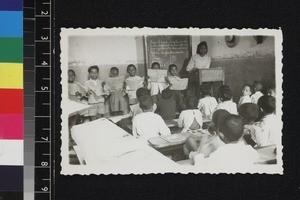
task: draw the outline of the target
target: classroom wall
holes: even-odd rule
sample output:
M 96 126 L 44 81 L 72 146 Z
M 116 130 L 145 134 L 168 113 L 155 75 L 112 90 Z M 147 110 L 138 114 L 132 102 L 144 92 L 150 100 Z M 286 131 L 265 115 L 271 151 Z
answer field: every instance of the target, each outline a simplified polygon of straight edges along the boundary
M 200 36 L 200 40 L 208 42 L 208 55 L 212 58 L 211 67 L 225 67 L 225 84 L 229 85 L 233 92 L 233 101 L 238 102 L 241 92 L 242 88 L 244 84 L 251 84 L 255 81 L 262 81 L 265 90 L 268 87 L 275 86 L 275 70 L 274 37 L 264 37 L 263 43 L 259 44 L 258 45 L 256 41 L 253 36 L 238 36 L 236 46 L 231 48 L 227 47 L 225 41 L 224 36 Z M 216 88 L 213 89 L 216 91 Z
M 143 76 L 145 72 L 144 67 L 144 56 L 143 41 L 143 37 L 127 36 L 91 36 L 87 37 L 79 36 L 70 36 L 69 39 L 69 68 L 75 70 L 77 77 L 77 81 L 82 82 L 82 83 L 87 80 L 88 74 L 87 70 L 89 66 L 94 65 L 98 65 L 100 69 L 100 79 L 105 80 L 105 78 L 109 76 L 109 71 L 111 67 L 118 67 L 121 75 L 127 75 L 126 69 L 129 64 L 133 64 L 137 66 L 138 70 L 138 75 Z

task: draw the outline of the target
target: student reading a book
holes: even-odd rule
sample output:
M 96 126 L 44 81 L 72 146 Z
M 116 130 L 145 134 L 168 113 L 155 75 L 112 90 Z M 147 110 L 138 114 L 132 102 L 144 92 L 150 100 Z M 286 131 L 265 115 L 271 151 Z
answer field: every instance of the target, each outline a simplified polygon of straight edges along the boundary
M 150 77 L 148 77 L 148 83 L 150 87 L 150 93 L 154 101 L 154 103 L 157 103 L 159 98 L 161 97 L 161 94 L 162 92 L 167 86 L 165 82 L 165 76 L 163 82 L 152 81 Z M 161 68 L 159 63 L 157 62 L 153 62 L 151 66 L 151 69 L 158 70 Z
M 200 136 L 190 136 L 186 139 L 184 147 L 184 152 L 187 157 L 191 158 L 195 155 L 201 153 L 206 157 L 210 155 L 212 153 L 220 146 L 224 145 L 224 143 L 219 137 L 217 133 L 218 133 L 220 124 L 224 121 L 224 118 L 230 114 L 228 111 L 224 110 L 219 110 L 213 113 L 211 124 L 210 122 L 210 124 L 208 130 L 209 134 L 203 134 Z M 200 148 L 200 144 L 204 146 Z
M 192 56 L 186 68 L 186 70 L 189 74 L 190 89 L 192 90 L 194 94 L 198 97 L 200 96 L 199 91 L 200 91 L 199 86 L 199 69 L 206 69 L 210 67 L 211 59 L 207 54 L 208 50 L 208 46 L 206 41 L 203 41 L 198 44 L 196 54 Z
M 144 81 L 144 79 L 139 76 L 136 75 L 136 70 L 137 72 L 136 66 L 132 64 L 131 64 L 127 66 L 127 72 L 129 75 L 129 76 L 125 81 L 125 86 L 127 95 L 128 93 L 129 105 L 132 105 L 137 103 L 136 92 L 137 89 L 143 87 Z
M 132 130 L 133 136 L 137 138 L 141 138 L 145 140 L 148 140 L 149 138 L 158 136 L 163 135 L 169 135 L 171 134 L 170 130 L 165 123 L 161 116 L 153 112 L 153 100 L 151 96 L 149 95 L 145 95 L 140 98 L 140 106 L 143 111 L 143 113 L 136 115 L 133 119 L 133 126 Z
M 222 170 L 234 170 L 243 171 L 250 168 L 254 167 L 254 164 L 259 160 L 259 156 L 257 151 L 253 149 L 253 147 L 244 143 L 240 139 L 243 135 L 243 121 L 241 116 L 235 115 L 230 114 L 230 115 L 225 117 L 224 121 L 220 124 L 218 134 L 220 138 L 225 144 L 225 145 L 219 147 L 212 153 L 206 159 L 204 154 L 200 153 L 193 156 L 194 164 L 201 166 L 212 166 Z
M 89 77 L 89 80 L 85 82 L 86 93 L 88 96 L 88 103 L 93 106 L 92 107 L 89 111 L 88 115 L 90 116 L 91 120 L 94 120 L 104 116 L 105 112 L 105 104 L 104 106 L 105 99 L 108 95 L 108 87 L 107 87 L 105 82 L 101 81 L 99 78 L 99 67 L 95 65 L 94 65 L 88 68 Z
M 211 89 L 210 84 L 204 84 L 200 86 L 201 90 L 202 97 L 199 101 L 198 103 L 198 107 L 200 110 L 202 114 L 202 116 L 211 119 L 212 117 L 212 115 L 218 104 L 215 98 L 210 96 L 211 94 Z
M 223 86 L 221 90 L 220 88 L 220 98 L 221 104 L 220 102 L 216 108 L 216 110 L 222 109 L 226 110 L 230 113 L 233 114 L 237 114 L 237 105 L 232 100 L 232 93 L 231 89 L 227 86 L 228 87 Z
M 250 85 L 246 84 L 247 85 L 244 85 L 242 92 L 242 97 L 241 95 L 239 102 L 238 101 L 238 106 L 239 108 L 242 104 L 247 103 L 251 103 L 251 97 L 250 99 L 251 91 Z
M 176 89 L 173 85 L 177 85 L 177 83 L 181 81 L 181 79 L 178 75 L 178 70 L 176 65 L 175 64 L 171 64 L 169 67 L 169 74 L 166 79 L 166 80 L 169 85 L 170 90 L 171 88 L 172 94 L 172 98 L 175 100 L 176 104 L 176 111 L 180 112 L 182 109 L 181 105 L 183 104 L 183 96 L 180 89 L 179 91 L 177 87 Z
M 263 97 L 263 93 L 261 92 L 263 87 L 261 83 L 259 81 L 255 81 L 253 84 L 253 92 L 254 92 L 251 96 L 251 101 L 252 103 L 256 103 L 257 105 L 258 100 L 262 95 Z
M 125 92 L 123 88 L 124 78 L 125 77 L 119 76 L 119 69 L 115 67 L 112 67 L 110 70 L 110 75 L 108 79 L 107 80 L 107 84 L 109 87 L 110 96 L 109 99 L 109 103 L 112 116 L 113 115 L 119 115 L 126 114 L 124 113 L 128 110 L 127 108 L 128 106 L 124 97 L 126 93 Z
M 191 131 L 199 129 L 201 129 L 203 121 L 202 120 L 202 114 L 198 108 L 197 107 L 198 103 L 198 99 L 199 98 L 191 96 L 187 101 L 187 110 L 182 111 L 179 116 L 178 122 L 178 126 L 179 128 L 183 128 L 182 131 L 183 132 Z
M 172 97 L 172 93 L 170 89 L 168 88 L 167 88 L 162 91 L 162 98 L 160 98 L 157 104 L 157 106 L 156 113 L 160 115 L 164 120 L 169 119 L 175 119 L 176 115 L 176 103 L 174 99 Z
M 138 89 L 137 88 L 136 95 L 138 103 L 134 104 L 135 105 L 130 105 L 130 116 L 133 117 L 134 117 L 139 114 L 143 112 L 139 104 L 140 104 L 140 98 L 147 95 L 149 96 L 150 94 L 149 90 L 143 87 Z M 157 108 L 157 104 L 154 103 L 153 106 L 153 112 L 155 112 Z
M 244 126 L 244 135 L 243 137 L 247 144 L 251 144 L 249 145 L 254 146 L 256 145 L 256 142 L 251 138 L 258 134 L 259 135 L 261 130 L 260 128 L 254 125 L 254 123 L 259 113 L 259 106 L 258 108 L 257 104 L 251 103 L 243 103 L 238 109 L 239 115 L 243 118 Z

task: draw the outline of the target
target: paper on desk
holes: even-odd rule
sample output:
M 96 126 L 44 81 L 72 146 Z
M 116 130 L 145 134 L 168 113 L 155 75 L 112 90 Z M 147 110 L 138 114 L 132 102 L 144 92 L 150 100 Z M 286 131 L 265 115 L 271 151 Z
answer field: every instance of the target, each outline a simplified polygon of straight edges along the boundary
M 116 123 L 125 118 L 130 117 L 130 114 L 127 114 L 123 115 L 115 116 L 108 118 L 108 119 L 112 121 L 114 123 Z
M 174 90 L 185 90 L 187 88 L 188 84 L 188 78 L 182 78 L 184 79 L 180 79 L 177 81 L 173 81 L 172 84 L 171 89 Z
M 153 82 L 162 83 L 166 82 L 165 79 L 165 78 L 167 75 L 167 70 L 162 70 L 148 69 L 148 76 L 150 77 L 150 81 Z

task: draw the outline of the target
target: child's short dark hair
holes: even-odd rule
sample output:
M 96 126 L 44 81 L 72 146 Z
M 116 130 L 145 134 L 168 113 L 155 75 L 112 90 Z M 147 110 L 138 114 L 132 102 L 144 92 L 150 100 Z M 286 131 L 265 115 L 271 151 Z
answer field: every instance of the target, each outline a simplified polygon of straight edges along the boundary
M 75 71 L 71 69 L 70 70 L 69 68 L 68 73 L 71 72 L 75 75 L 76 75 Z
M 174 67 L 175 67 L 177 71 L 178 67 L 177 69 L 177 65 L 173 64 L 170 64 L 168 70 L 169 71 Z
M 221 123 L 219 129 L 224 135 L 224 137 L 231 142 L 237 141 L 242 137 L 243 133 L 244 130 L 242 117 L 241 117 L 237 115 L 229 114 L 231 115 L 226 116 L 224 119 L 223 123 Z
M 257 91 L 261 91 L 263 86 L 262 87 L 262 83 L 259 81 L 254 81 L 253 84 L 253 91 L 255 89 Z
M 150 93 L 148 89 L 141 87 L 143 88 L 139 88 L 136 90 L 136 94 L 137 98 L 138 99 L 145 95 L 150 95 Z
M 151 64 L 151 68 L 152 70 L 154 66 L 157 65 L 158 65 L 160 69 L 160 64 L 158 62 L 154 62 Z
M 222 101 L 227 101 L 232 99 L 232 92 L 230 88 L 229 87 L 228 85 L 227 87 L 223 87 L 222 90 L 220 87 L 220 97 Z
M 257 104 L 263 111 L 264 113 L 269 114 L 273 113 L 275 111 L 276 107 L 276 101 L 275 97 L 266 95 L 261 97 L 260 97 Z
M 172 96 L 172 91 L 168 88 L 167 88 L 163 90 L 162 93 L 162 98 L 165 99 L 170 99 Z
M 251 103 L 245 103 L 241 105 L 240 106 L 238 110 L 240 116 L 243 117 L 244 123 L 247 124 L 252 121 L 255 121 L 257 118 L 259 114 L 259 106 L 258 108 L 257 104 Z
M 129 67 L 134 67 L 136 71 L 136 69 L 137 69 L 135 65 L 131 64 L 130 63 L 127 67 L 127 73 L 129 69 Z
M 140 108 L 144 111 L 144 110 L 148 110 L 152 108 L 154 103 L 152 97 L 149 95 L 146 95 L 142 96 L 139 100 L 139 104 Z
M 191 96 L 187 99 L 186 104 L 187 109 L 199 109 L 197 108 L 199 99 L 198 98 L 194 96 Z
M 219 126 L 222 122 L 223 123 L 225 117 L 231 114 L 226 110 L 222 109 L 218 109 L 220 110 L 216 110 L 213 114 L 212 119 L 212 121 L 217 128 L 219 128 Z
M 99 71 L 99 67 L 95 65 L 92 66 L 91 65 L 88 69 L 88 72 L 91 73 L 92 69 L 96 69 L 98 73 Z
M 203 46 L 205 46 L 208 50 L 208 46 L 206 41 L 204 41 L 200 42 L 197 46 L 197 50 L 196 53 L 199 54 L 200 54 L 200 47 Z
M 200 90 L 203 96 L 211 95 L 211 85 L 209 84 L 203 84 L 200 86 Z
M 111 66 L 110 71 L 113 71 L 114 70 L 119 72 L 119 69 L 116 67 L 112 67 Z

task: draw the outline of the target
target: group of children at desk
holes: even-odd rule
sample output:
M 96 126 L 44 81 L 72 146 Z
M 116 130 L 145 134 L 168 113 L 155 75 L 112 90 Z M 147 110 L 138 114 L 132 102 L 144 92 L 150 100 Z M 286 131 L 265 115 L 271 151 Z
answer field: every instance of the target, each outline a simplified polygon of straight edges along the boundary
M 126 68 L 129 75 L 127 79 L 120 78 L 118 74 L 118 69 L 113 67 L 110 71 L 110 76 L 105 83 L 98 79 L 100 69 L 96 66 L 91 66 L 88 70 L 90 79 L 82 85 L 75 81 L 75 73 L 72 69 L 68 71 L 69 79 L 69 98 L 78 101 L 85 102 L 93 106 L 88 112 L 82 115 L 92 120 L 105 116 L 105 105 L 109 105 L 112 113 L 123 114 L 126 106 L 130 105 L 130 117 L 120 121 L 118 125 L 122 127 L 127 124 L 132 124 L 132 136 L 146 140 L 152 137 L 172 134 L 164 120 L 176 118 L 176 113 L 180 112 L 178 120 L 178 127 L 182 128 L 182 132 L 191 132 L 203 129 L 203 117 L 212 119 L 208 129 L 209 134 L 204 134 L 200 137 L 191 136 L 185 141 L 184 150 L 186 156 L 196 161 L 203 160 L 221 160 L 230 157 L 234 161 L 242 160 L 245 162 L 254 162 L 258 157 L 257 152 L 251 147 L 260 147 L 275 144 L 276 146 L 279 139 L 281 130 L 276 130 L 277 119 L 275 115 L 275 88 L 270 88 L 265 95 L 262 92 L 262 85 L 259 81 L 252 84 L 253 94 L 249 85 L 245 85 L 242 91 L 242 95 L 237 105 L 232 100 L 232 92 L 228 85 L 222 85 L 219 89 L 219 96 L 218 101 L 213 97 L 210 96 L 210 84 L 205 84 L 201 86 L 201 91 L 202 97 L 200 100 L 196 97 L 188 92 L 189 90 L 182 91 L 172 90 L 172 81 L 180 79 L 177 75 L 177 69 L 176 65 L 169 65 L 169 74 L 166 78 L 166 87 L 161 83 L 148 82 L 147 80 L 136 75 L 136 66 L 130 65 Z M 152 69 L 159 69 L 159 63 L 152 63 Z

